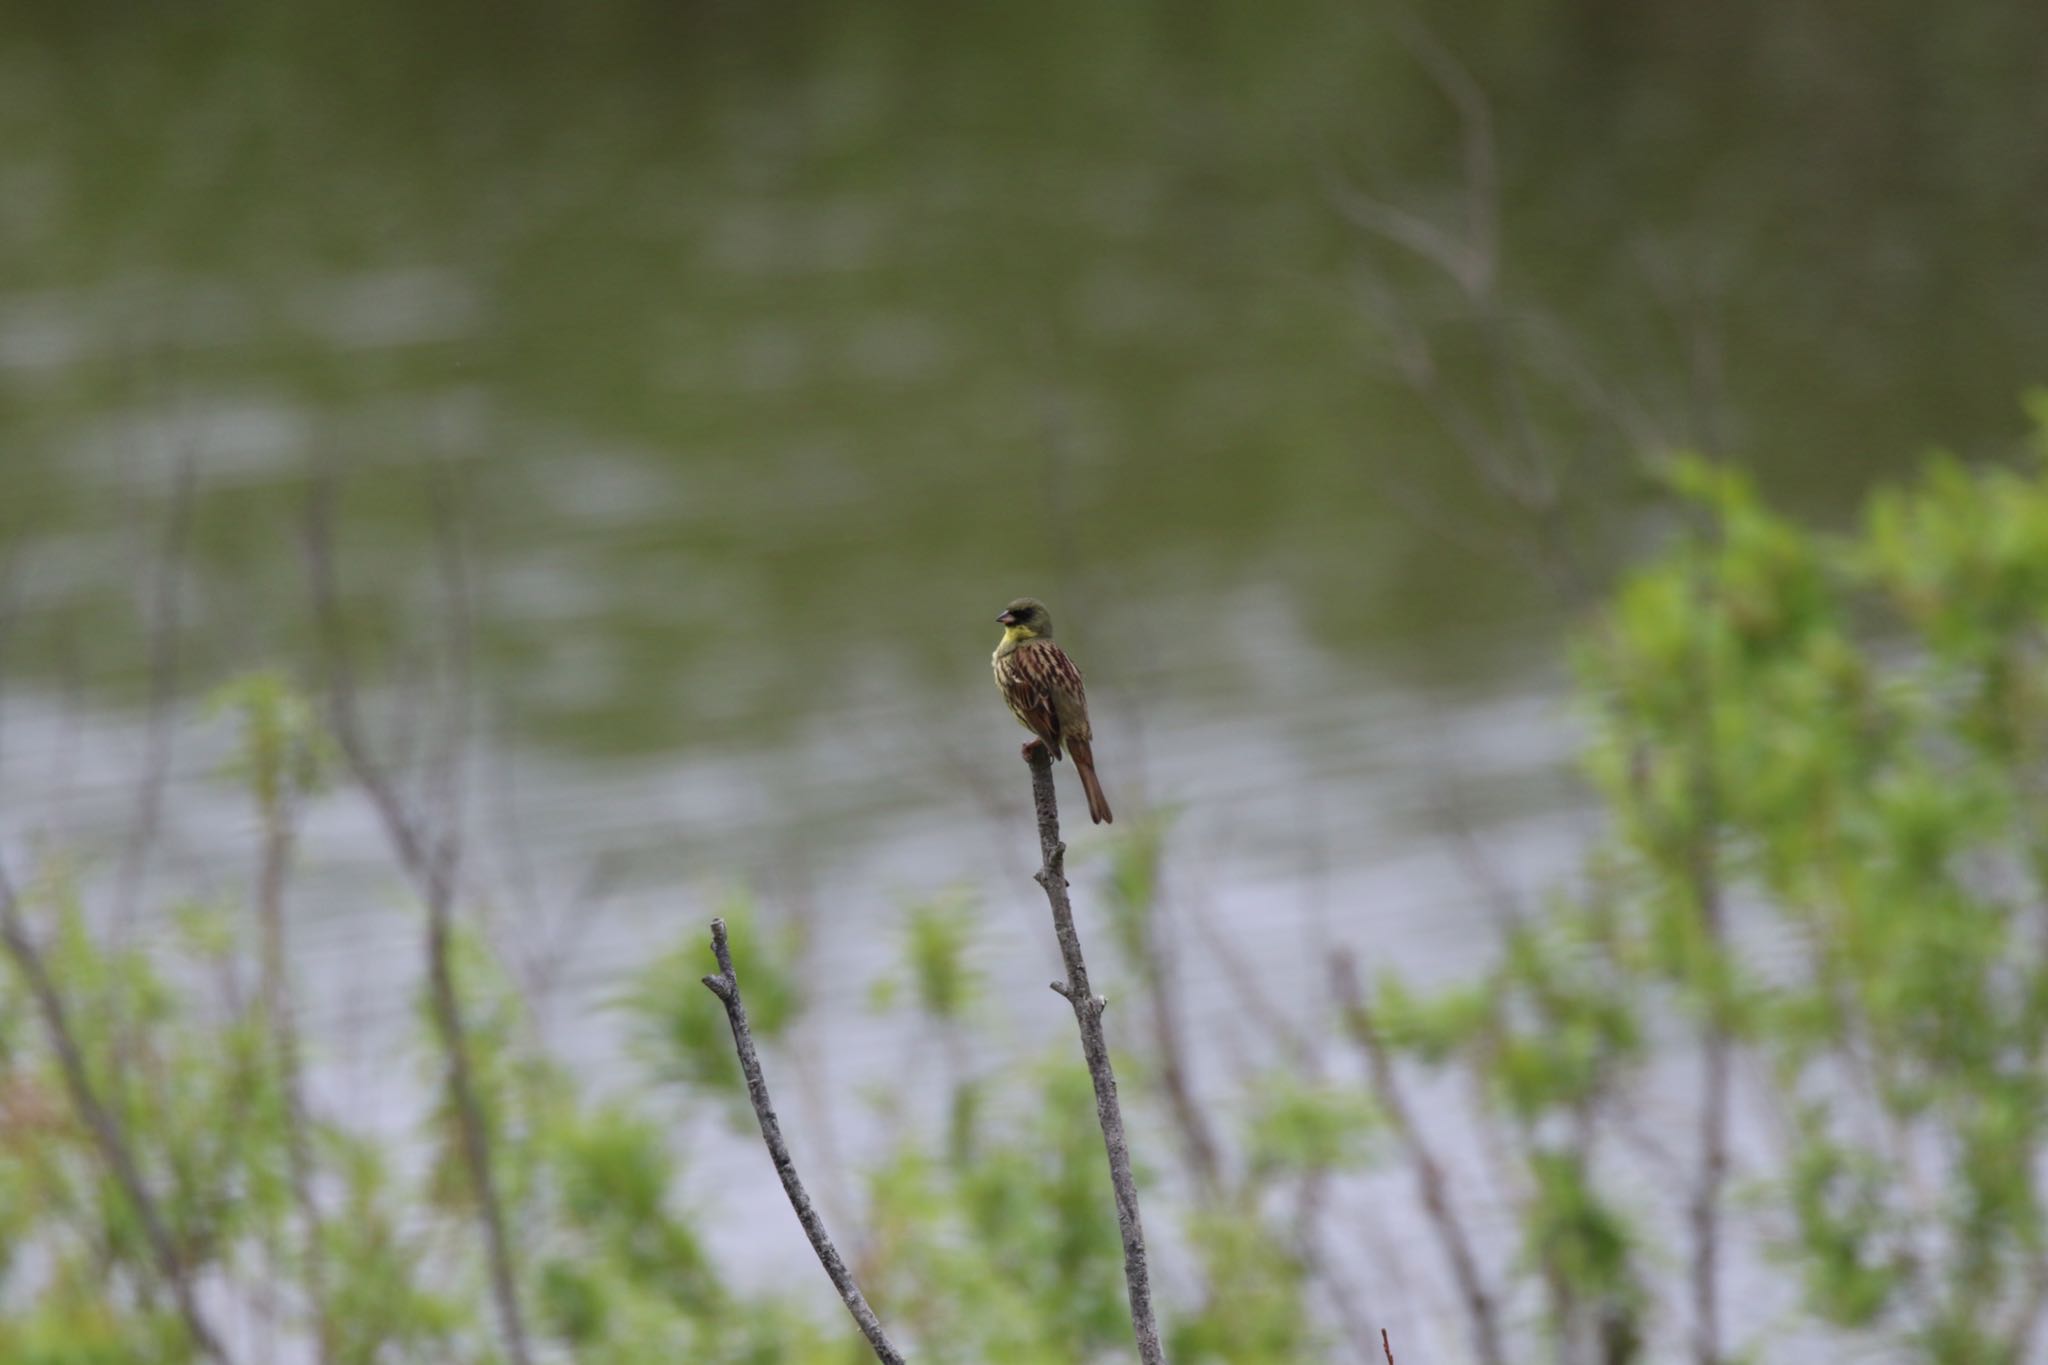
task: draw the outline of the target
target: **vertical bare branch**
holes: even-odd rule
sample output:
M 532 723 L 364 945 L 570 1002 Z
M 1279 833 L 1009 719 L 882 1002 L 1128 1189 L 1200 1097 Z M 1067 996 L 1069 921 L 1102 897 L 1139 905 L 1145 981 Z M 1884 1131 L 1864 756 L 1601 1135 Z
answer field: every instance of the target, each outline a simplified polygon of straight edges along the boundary
M 1331 960 L 1333 984 L 1352 1034 L 1361 1046 L 1375 1094 L 1415 1172 L 1419 1195 L 1452 1270 L 1470 1319 L 1475 1352 L 1484 1365 L 1504 1365 L 1507 1358 L 1502 1342 L 1496 1306 L 1480 1274 L 1469 1237 L 1451 1205 L 1445 1174 L 1423 1139 L 1364 996 L 1354 960 L 1341 953 Z
M 1046 893 L 1067 975 L 1066 981 L 1052 983 L 1052 989 L 1068 1000 L 1074 1010 L 1095 1095 L 1098 1120 L 1104 1137 L 1123 1248 L 1130 1310 L 1142 1365 L 1163 1365 L 1165 1358 L 1151 1300 L 1148 1264 L 1135 1183 L 1115 1081 L 1101 1020 L 1108 1001 L 1092 992 L 1068 896 L 1050 754 L 1041 742 L 1026 745 L 1043 864 L 1034 877 Z
M 463 528 L 458 517 L 457 494 L 451 471 L 439 460 L 428 467 L 426 483 L 443 604 L 443 622 L 447 638 L 444 653 L 447 677 L 444 682 L 447 711 L 438 724 L 439 743 L 432 746 L 427 770 L 429 807 L 441 813 L 443 856 L 452 866 L 458 859 L 458 844 L 464 816 L 464 762 L 471 729 L 473 632 L 474 613 Z
M 1728 1030 L 1715 1006 L 1717 1018 L 1709 1024 L 1703 1052 L 1700 1167 L 1689 1210 L 1693 1241 L 1691 1276 L 1694 1317 L 1693 1355 L 1699 1365 L 1714 1365 L 1721 1360 L 1718 1302 L 1721 1194 L 1727 1177 L 1731 1044 Z
M 1293 1221 L 1293 1249 L 1306 1281 L 1322 1289 L 1331 1315 L 1342 1329 L 1360 1360 L 1369 1355 L 1371 1334 L 1363 1315 L 1364 1296 L 1358 1292 L 1342 1268 L 1324 1254 L 1324 1225 L 1333 1206 L 1329 1168 L 1317 1166 L 1304 1177 L 1295 1193 L 1296 1211 Z
M 267 790 L 262 806 L 263 845 L 258 875 L 257 897 L 262 995 L 283 1104 L 287 1144 L 287 1175 L 303 1224 L 303 1255 L 314 1323 L 316 1356 L 321 1365 L 331 1365 L 338 1345 L 330 1309 L 321 1216 L 312 1188 L 314 1168 L 296 1022 L 292 1006 L 284 904 L 296 835 L 288 796 L 281 783 Z
M 73 1106 L 91 1134 L 93 1144 L 136 1214 L 158 1273 L 169 1288 L 186 1331 L 201 1354 L 218 1365 L 227 1365 L 230 1359 L 200 1310 L 192 1278 L 162 1211 L 146 1183 L 123 1126 L 95 1089 L 65 1002 L 27 928 L 11 882 L 0 871 L 0 936 L 34 997 L 46 1031 L 56 1053 Z
M 174 476 L 167 522 L 148 574 L 152 595 L 148 618 L 150 689 L 144 767 L 136 789 L 137 808 L 134 822 L 124 846 L 115 900 L 115 921 L 124 931 L 130 927 L 161 821 L 163 797 L 172 755 L 173 711 L 179 683 L 182 573 L 192 524 L 196 465 L 190 449 L 182 453 Z
M 452 955 L 454 901 L 460 854 L 459 827 L 452 819 L 436 838 L 371 755 L 362 730 L 335 579 L 332 544 L 332 480 L 324 477 L 315 485 L 307 519 L 305 551 L 315 611 L 325 642 L 334 735 L 345 762 L 378 813 L 392 848 L 426 904 L 428 927 L 426 948 L 431 1015 L 447 1061 L 447 1082 L 455 1113 L 461 1156 L 476 1198 L 493 1299 L 511 1365 L 532 1365 L 511 1248 L 496 1179 L 492 1141 L 473 1072 L 466 1021 L 455 982 Z M 457 790 L 451 777 L 444 786 L 451 795 Z
M 795 1168 L 770 1097 L 753 1039 L 729 946 L 725 921 L 721 918 L 712 920 L 712 946 L 720 972 L 701 979 L 725 1007 L 749 1095 L 766 1145 L 790 1203 L 819 1260 L 875 1354 L 886 1365 L 902 1365 L 904 1358 L 887 1336 L 832 1241 Z
M 1692 762 L 1693 836 L 1686 850 L 1686 874 L 1705 936 L 1715 956 L 1708 969 L 1713 978 L 1708 992 L 1701 1079 L 1699 1167 L 1688 1211 L 1694 1246 L 1690 1278 L 1693 1303 L 1693 1356 L 1698 1365 L 1716 1365 L 1721 1357 L 1718 1302 L 1720 1247 L 1720 1205 L 1728 1169 L 1729 1115 L 1732 1039 L 1719 958 L 1725 947 L 1724 905 L 1715 845 L 1720 805 L 1713 749 L 1711 660 L 1702 641 L 1689 688 L 1695 749 Z M 1698 620 L 1709 620 L 1708 584 L 1702 579 L 1693 586 L 1700 605 Z
M 1155 1046 L 1159 1051 L 1161 1081 L 1181 1135 L 1188 1159 L 1200 1186 L 1213 1193 L 1217 1189 L 1221 1174 L 1221 1158 L 1195 1095 L 1178 1020 L 1168 988 L 1155 976 L 1147 993 Z
M 1152 906 L 1135 912 L 1138 926 L 1133 963 L 1144 989 L 1144 1003 L 1155 1050 L 1159 1056 L 1159 1079 L 1180 1135 L 1185 1159 L 1197 1184 L 1207 1195 L 1219 1190 L 1222 1173 L 1221 1152 L 1197 1099 L 1178 1003 L 1177 970 L 1171 935 L 1161 932 L 1160 918 L 1166 911 L 1166 899 L 1154 880 Z

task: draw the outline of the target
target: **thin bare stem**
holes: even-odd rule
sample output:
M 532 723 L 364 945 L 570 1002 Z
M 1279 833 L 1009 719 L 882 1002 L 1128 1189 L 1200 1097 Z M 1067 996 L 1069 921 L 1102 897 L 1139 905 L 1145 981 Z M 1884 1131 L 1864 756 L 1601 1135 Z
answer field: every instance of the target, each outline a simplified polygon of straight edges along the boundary
M 1381 1342 L 1387 1365 L 1396 1365 L 1395 1358 L 1392 1351 L 1387 1329 L 1381 1328 Z
M 1731 1043 L 1726 1024 L 1718 1020 L 1709 1024 L 1703 1054 L 1700 1168 L 1689 1212 L 1693 1238 L 1692 1288 L 1694 1317 L 1693 1355 L 1699 1365 L 1717 1365 L 1721 1358 L 1718 1304 L 1718 1284 L 1721 1194 L 1727 1178 Z
M 1475 1352 L 1484 1365 L 1503 1365 L 1507 1358 L 1502 1342 L 1496 1306 L 1481 1277 L 1469 1237 L 1451 1205 L 1445 1174 L 1423 1139 L 1364 996 L 1355 964 L 1349 956 L 1341 953 L 1331 960 L 1333 984 L 1351 1031 L 1364 1055 L 1373 1090 L 1414 1170 L 1420 1199 L 1444 1252 L 1469 1313 Z
M 724 1006 L 751 1102 L 772 1161 L 792 1207 L 821 1264 L 877 1357 L 886 1365 L 901 1365 L 905 1358 L 890 1341 L 838 1251 L 799 1176 L 774 1109 L 751 1032 L 730 948 L 724 919 L 712 920 L 712 947 L 720 972 L 701 979 Z
M 1369 1353 L 1370 1332 L 1362 1315 L 1363 1297 L 1348 1281 L 1347 1275 L 1324 1254 L 1324 1225 L 1332 1208 L 1330 1170 L 1319 1166 L 1306 1173 L 1296 1192 L 1293 1250 L 1307 1282 L 1322 1289 L 1332 1315 L 1348 1337 L 1361 1360 Z
M 1247 1021 L 1258 1026 L 1267 1042 L 1281 1051 L 1292 1065 L 1312 1070 L 1318 1055 L 1311 1039 L 1289 1019 L 1281 1007 L 1260 984 L 1260 977 L 1241 949 L 1215 921 L 1215 906 L 1200 897 L 1200 888 L 1180 902 L 1207 952 L 1223 965 L 1234 986 L 1235 1003 Z
M 2019 1304 L 2008 1339 L 2008 1359 L 2019 1360 L 2034 1358 L 2030 1352 L 2038 1334 L 2044 1311 L 2048 1306 L 2048 1258 L 2038 1253 L 2031 1258 L 2026 1295 Z
M 1569 604 L 1584 599 L 1588 581 L 1565 520 L 1562 490 L 1565 461 L 1540 433 L 1526 386 L 1502 284 L 1500 169 L 1491 106 L 1480 83 L 1415 13 L 1398 9 L 1389 17 L 1393 32 L 1456 113 L 1461 132 L 1462 222 L 1450 229 L 1343 185 L 1332 187 L 1336 208 L 1362 229 L 1409 252 L 1436 268 L 1457 287 L 1485 348 L 1487 378 L 1494 388 L 1498 423 L 1485 423 L 1443 396 L 1444 382 L 1431 361 L 1426 339 L 1417 328 L 1397 337 L 1396 360 L 1412 389 L 1432 407 L 1485 483 L 1529 518 L 1542 560 Z
M 315 1334 L 316 1360 L 327 1365 L 335 1358 L 337 1339 L 329 1299 L 321 1214 L 313 1192 L 314 1163 L 304 1091 L 300 1049 L 291 997 L 285 903 L 296 836 L 289 798 L 280 791 L 272 793 L 263 804 L 264 842 L 258 878 L 257 899 L 263 996 L 286 1122 L 288 1180 L 302 1220 L 303 1250 Z
M 186 548 L 192 526 L 196 467 L 191 450 L 182 454 L 174 477 L 166 528 L 147 572 L 152 594 L 148 620 L 150 691 L 144 767 L 136 788 L 137 810 L 122 856 L 115 901 L 115 922 L 125 932 L 132 928 L 136 906 L 143 887 L 147 865 L 161 822 L 163 797 L 171 762 L 175 704 L 180 683 L 181 583 Z
M 1717 980 L 1709 993 L 1703 1040 L 1700 1113 L 1699 1168 L 1689 1210 L 1693 1249 L 1690 1277 L 1694 1312 L 1693 1353 L 1697 1365 L 1717 1365 L 1721 1357 L 1718 1293 L 1721 1232 L 1721 1200 L 1728 1173 L 1732 1036 L 1725 991 Z M 1694 673 L 1690 699 L 1695 746 L 1691 776 L 1696 831 L 1686 850 L 1686 874 L 1704 932 L 1716 956 L 1725 950 L 1724 902 L 1715 845 L 1720 805 L 1713 746 L 1710 660 L 1703 644 Z M 1706 619 L 1708 585 L 1702 580 L 1694 586 Z
M 460 854 L 459 832 L 453 819 L 438 837 L 431 836 L 385 771 L 372 758 L 361 726 L 335 578 L 332 547 L 332 482 L 324 480 L 315 487 L 307 521 L 305 550 L 316 615 L 325 640 L 334 737 L 346 764 L 379 815 L 390 844 L 426 905 L 428 924 L 426 948 L 431 1015 L 447 1061 L 447 1084 L 453 1105 L 462 1159 L 476 1196 L 491 1288 L 505 1346 L 513 1365 L 530 1365 L 531 1359 L 511 1249 L 495 1173 L 492 1143 L 472 1067 L 466 1021 L 455 982 L 452 955 L 454 901 Z M 447 779 L 443 791 L 454 792 L 453 779 Z M 445 761 L 458 761 L 452 748 Z
M 1165 913 L 1166 901 L 1162 894 L 1143 918 L 1136 965 L 1145 987 L 1145 1004 L 1158 1057 L 1161 1084 L 1178 1128 L 1189 1167 L 1204 1193 L 1214 1194 L 1220 1188 L 1222 1165 L 1219 1149 L 1197 1099 L 1178 1006 L 1176 964 L 1172 954 L 1171 936 L 1160 932 L 1159 917 Z
M 182 1323 L 197 1349 L 217 1365 L 228 1365 L 230 1358 L 202 1314 L 191 1276 L 163 1213 L 145 1181 L 121 1120 L 103 1101 L 93 1083 L 64 999 L 26 927 L 11 882 L 0 872 L 0 936 L 34 998 L 63 1073 L 72 1104 L 91 1135 L 95 1148 L 134 1210 L 159 1275 L 169 1287 Z
M 1101 1020 L 1108 1001 L 1092 992 L 1068 894 L 1050 754 L 1041 742 L 1024 746 L 1033 781 L 1034 803 L 1043 863 L 1034 878 L 1046 893 L 1067 975 L 1066 981 L 1052 983 L 1052 989 L 1068 1000 L 1074 1010 L 1095 1095 L 1098 1119 L 1105 1141 L 1123 1250 L 1131 1315 L 1142 1365 L 1163 1365 L 1165 1358 L 1151 1301 L 1148 1264 L 1134 1176 L 1112 1068 Z

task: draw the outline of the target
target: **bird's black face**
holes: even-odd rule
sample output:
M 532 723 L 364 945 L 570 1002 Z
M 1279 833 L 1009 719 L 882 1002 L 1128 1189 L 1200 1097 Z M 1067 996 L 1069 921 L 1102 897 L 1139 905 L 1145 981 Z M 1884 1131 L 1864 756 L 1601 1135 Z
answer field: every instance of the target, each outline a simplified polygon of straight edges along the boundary
M 1024 598 L 1013 601 L 997 617 L 998 622 L 1011 630 L 1028 634 L 1043 633 L 1047 625 L 1048 615 L 1043 605 L 1033 599 Z

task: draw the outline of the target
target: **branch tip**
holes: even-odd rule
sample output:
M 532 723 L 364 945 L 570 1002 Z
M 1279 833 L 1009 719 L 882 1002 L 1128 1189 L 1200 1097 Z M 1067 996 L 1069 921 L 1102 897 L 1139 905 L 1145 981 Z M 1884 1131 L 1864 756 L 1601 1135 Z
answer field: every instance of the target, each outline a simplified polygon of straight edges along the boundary
M 702 983 L 722 1001 L 733 1036 L 736 1054 L 765 1145 L 791 1205 L 821 1265 L 881 1365 L 904 1365 L 904 1355 L 892 1344 L 829 1235 L 802 1182 L 784 1138 L 753 1039 L 730 950 L 726 922 L 716 917 L 711 923 L 712 948 L 722 971 L 702 977 Z

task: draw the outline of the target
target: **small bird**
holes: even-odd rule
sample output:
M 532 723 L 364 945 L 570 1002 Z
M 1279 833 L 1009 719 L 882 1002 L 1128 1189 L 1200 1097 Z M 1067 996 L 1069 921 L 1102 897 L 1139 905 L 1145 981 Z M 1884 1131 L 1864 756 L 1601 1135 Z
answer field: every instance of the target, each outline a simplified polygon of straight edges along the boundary
M 1027 597 L 1013 600 L 996 618 L 1006 628 L 992 659 L 995 680 L 1015 718 L 1045 745 L 1054 759 L 1070 752 L 1087 797 L 1093 823 L 1111 823 L 1113 816 L 1095 771 L 1092 753 L 1092 732 L 1080 670 L 1054 640 L 1049 612 L 1041 602 Z

